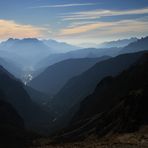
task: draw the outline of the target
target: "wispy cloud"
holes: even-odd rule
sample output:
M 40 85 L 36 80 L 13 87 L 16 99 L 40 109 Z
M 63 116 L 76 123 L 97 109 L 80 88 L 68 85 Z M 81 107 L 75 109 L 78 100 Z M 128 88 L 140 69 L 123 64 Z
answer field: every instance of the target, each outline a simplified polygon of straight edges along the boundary
M 122 20 L 114 22 L 95 22 L 91 24 L 87 24 L 78 26 L 77 25 L 72 27 L 71 26 L 61 30 L 59 36 L 63 38 L 70 38 L 68 37 L 75 38 L 82 38 L 80 39 L 90 38 L 90 40 L 96 39 L 101 37 L 102 39 L 105 38 L 110 38 L 118 36 L 124 36 L 128 35 L 132 36 L 136 36 L 144 34 L 148 34 L 148 28 L 147 30 L 148 22 L 148 21 L 143 21 L 139 19 L 135 20 Z
M 43 32 L 46 30 L 43 28 L 37 27 L 30 25 L 26 25 L 17 23 L 11 20 L 4 20 L 0 19 L 0 39 L 3 40 L 1 39 L 6 39 L 11 37 L 18 38 L 34 37 L 41 37 L 43 36 Z
M 74 3 L 70 4 L 66 4 L 52 5 L 44 5 L 38 6 L 28 7 L 33 9 L 46 8 L 59 8 L 72 7 L 85 6 L 95 5 L 97 3 Z
M 102 9 L 89 11 L 85 11 L 77 12 L 68 14 L 64 14 L 60 17 L 64 20 L 71 20 L 69 21 L 76 20 L 84 20 L 97 19 L 103 17 L 110 16 L 114 16 L 129 15 L 147 14 L 148 14 L 148 8 L 143 8 L 141 9 L 124 10 L 106 10 Z
M 68 35 L 73 35 L 78 34 L 76 35 L 83 33 L 94 30 L 99 28 L 112 26 L 113 24 L 109 22 L 105 23 L 106 22 L 96 22 L 98 23 L 88 24 L 82 25 L 74 27 L 69 27 L 65 29 L 62 29 L 61 31 L 61 35 L 67 36 Z

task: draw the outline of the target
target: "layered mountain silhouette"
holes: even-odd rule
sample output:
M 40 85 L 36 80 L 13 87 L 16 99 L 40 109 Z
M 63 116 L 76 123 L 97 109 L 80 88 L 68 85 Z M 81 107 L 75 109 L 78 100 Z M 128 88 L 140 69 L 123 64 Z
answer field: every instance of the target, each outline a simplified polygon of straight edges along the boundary
M 124 70 L 128 68 L 133 64 L 142 56 L 144 52 L 140 52 L 138 53 L 128 54 L 120 55 L 114 58 L 111 58 L 107 60 L 100 62 L 96 64 L 91 68 L 85 72 L 75 77 L 68 81 L 65 85 L 54 98 L 53 100 L 53 104 L 56 106 L 55 108 L 59 109 L 59 114 L 65 112 L 69 111 L 72 107 L 76 105 L 78 106 L 78 103 L 82 101 L 85 97 L 92 93 L 97 85 L 104 77 L 109 76 L 115 76 L 117 75 Z
M 124 47 L 120 53 L 120 54 L 125 53 L 131 53 L 139 51 L 148 50 L 148 37 L 144 37 L 144 38 L 139 39 L 135 42 L 129 44 L 128 46 Z
M 9 69 L 6 68 L 7 70 L 17 77 L 23 80 L 24 80 L 24 75 L 28 74 L 29 73 L 33 74 L 33 76 L 36 76 L 36 72 L 37 74 L 39 70 L 40 72 L 40 68 L 36 68 L 36 70 L 34 67 L 37 63 L 45 58 L 51 54 L 63 52 L 63 48 L 65 47 L 67 51 L 69 51 L 73 49 L 77 49 L 73 46 L 69 45 L 65 43 L 61 43 L 53 40 L 47 40 L 42 41 L 35 38 L 32 38 L 16 39 L 11 38 L 6 41 L 2 42 L 0 45 L 0 57 L 7 61 L 11 61 L 15 66 L 19 68 L 19 73 L 16 73 L 14 69 L 13 72 L 9 67 Z M 9 70 L 10 69 L 10 72 Z
M 107 43 L 115 46 L 108 47 L 92 48 L 85 48 L 72 51 L 60 54 L 53 54 L 48 56 L 39 62 L 35 67 L 41 68 L 44 67 L 46 68 L 47 67 L 63 60 L 77 58 L 94 58 L 104 56 L 116 56 L 125 53 L 130 53 L 132 49 L 132 52 L 136 52 L 140 51 L 147 50 L 147 37 L 139 39 L 136 38 L 133 38 L 125 40 L 114 41 L 110 43 L 111 42 Z M 123 42 L 124 46 L 119 46 L 120 42 Z M 136 45 L 139 44 L 138 46 Z M 134 48 L 135 47 L 137 48 Z
M 24 79 L 24 75 L 30 73 L 35 70 L 34 69 L 33 66 L 42 59 L 46 57 L 47 55 L 51 54 L 52 50 L 53 49 L 51 49 L 43 43 L 37 39 L 33 38 L 17 39 L 13 39 L 11 38 L 6 41 L 2 42 L 0 45 L 0 57 L 4 59 L 6 61 L 11 61 L 12 64 L 16 66 L 15 67 L 19 68 L 19 71 L 16 70 L 16 73 L 14 69 L 13 71 L 9 68 L 8 70 L 6 66 L 5 68 L 18 78 L 22 79 L 22 80 Z
M 14 55 L 15 57 L 15 61 L 16 61 L 19 63 L 16 63 L 26 67 L 28 65 L 26 64 L 30 65 L 30 67 L 32 66 L 41 60 L 41 59 L 46 57 L 51 54 L 56 53 L 57 53 L 57 50 L 59 50 L 58 53 L 62 53 L 63 52 L 63 48 L 68 49 L 69 49 L 70 52 L 70 48 L 75 49 L 77 48 L 75 47 L 65 43 L 61 43 L 53 40 L 39 40 L 35 38 L 32 38 L 16 39 L 11 38 L 6 41 L 5 41 L 0 44 L 0 50 L 1 56 L 13 60 L 11 59 Z M 37 58 L 33 59 L 35 58 L 33 57 L 39 57 Z M 19 62 L 17 60 L 21 60 Z M 26 60 L 25 62 L 23 61 Z M 11 57 L 10 55 L 11 53 Z M 25 63 L 26 61 L 27 63 Z
M 147 101 L 148 95 L 148 76 L 147 78 L 148 72 L 148 54 L 144 54 L 136 63 L 127 70 L 123 71 L 122 73 L 115 77 L 107 77 L 102 80 L 97 86 L 95 90 L 92 94 L 85 98 L 85 100 L 81 102 L 80 108 L 73 118 L 67 130 L 61 135 L 59 140 L 63 139 L 64 140 L 78 140 L 86 137 L 91 134 L 97 134 L 98 136 L 102 136 L 110 133 L 118 133 L 133 132 L 137 131 L 140 127 L 148 124 L 148 99 Z
M 107 56 L 103 56 L 105 57 L 95 58 L 91 58 L 73 59 L 65 60 L 50 66 L 43 72 L 38 76 L 33 79 L 28 85 L 35 89 L 47 94 L 53 95 L 57 93 L 66 83 L 67 81 L 73 77 L 78 75 L 87 70 L 91 67 L 98 62 L 110 58 Z
M 42 60 L 37 64 L 36 65 L 37 68 L 41 68 L 43 67 L 45 68 L 49 66 L 64 60 L 70 59 L 87 58 L 96 58 L 104 56 L 113 56 L 118 55 L 118 54 L 121 50 L 121 48 L 114 47 L 112 48 L 99 48 L 101 49 L 93 48 L 86 48 L 72 51 L 60 54 L 54 54 L 50 55 L 44 59 Z
M 143 42 L 147 42 L 148 41 L 144 38 L 139 40 L 131 44 L 124 48 L 120 47 L 104 48 L 98 48 L 100 49 L 94 48 L 88 48 L 71 51 L 70 50 L 66 50 L 70 52 L 54 54 L 57 53 L 56 49 L 60 51 L 60 50 L 63 51 L 62 48 L 72 48 L 73 46 L 62 43 L 52 40 L 46 40 L 42 41 L 35 38 L 15 39 L 11 38 L 6 41 L 2 42 L 0 45 L 0 50 L 1 58 L 2 58 L 7 61 L 12 61 L 10 62 L 18 68 L 19 68 L 18 73 L 11 71 L 13 70 L 9 71 L 14 73 L 12 74 L 18 77 L 24 81 L 25 77 L 30 74 L 34 77 L 36 76 L 45 70 L 45 68 L 49 67 L 51 65 L 61 61 L 64 60 L 75 58 L 94 58 L 104 56 L 116 56 L 122 53 L 127 53 L 131 51 L 129 50 L 133 50 L 133 52 L 143 50 L 148 50 L 145 48 L 140 46 L 142 43 L 146 48 L 147 44 Z M 134 37 L 132 41 L 136 40 Z M 139 45 L 137 46 L 136 47 L 137 42 Z M 38 57 L 39 58 L 34 58 L 34 57 Z
M 1 66 L 0 69 L 0 90 L 3 92 L 6 97 L 6 101 L 12 105 L 24 121 L 25 125 L 27 128 L 37 130 L 41 132 L 47 130 L 47 128 L 50 124 L 52 120 L 52 115 L 42 109 L 35 103 L 31 100 L 25 89 L 23 84 L 7 71 Z
M 8 138 L 10 147 L 23 147 L 25 143 L 29 143 L 32 138 L 28 132 L 28 130 L 43 134 L 57 134 L 56 140 L 62 141 L 67 140 L 80 140 L 91 134 L 94 134 L 101 137 L 107 134 L 129 132 L 137 131 L 142 126 L 148 124 L 147 94 L 148 84 L 148 68 L 148 37 L 139 39 L 133 38 L 126 40 L 117 40 L 119 41 L 105 43 L 103 48 L 92 48 L 78 49 L 77 47 L 64 43 L 51 40 L 40 40 L 35 38 L 15 39 L 10 38 L 0 44 L 0 129 L 0 138 L 4 141 Z M 0 147 L 3 147 L 5 143 L 0 141 Z M 62 133 L 58 132 L 63 127 Z
M 136 60 L 138 60 L 145 51 L 142 51 L 142 52 L 130 54 L 120 55 L 114 58 L 112 58 L 108 60 L 100 62 L 85 72 L 78 76 L 74 77 L 65 84 L 65 85 L 58 93 L 54 98 L 53 101 L 56 106 L 59 104 L 59 106 L 66 108 L 72 108 L 70 107 L 76 104 L 82 99 L 91 93 L 94 89 L 99 81 L 106 76 L 112 75 L 112 76 L 116 75 L 133 64 Z M 145 45 L 145 49 L 147 49 L 147 36 L 146 38 L 142 38 L 139 40 L 135 42 L 130 44 L 126 47 L 125 46 L 122 50 L 123 52 L 126 48 L 128 53 L 128 50 L 129 52 L 131 48 L 132 50 L 132 46 L 138 47 L 136 48 L 138 49 L 134 51 L 141 51 L 141 46 Z M 62 98 L 62 102 L 60 101 Z
M 43 43 L 37 39 L 35 38 L 16 39 L 11 39 L 11 38 L 6 41 L 1 43 L 0 48 L 1 51 L 7 52 L 7 54 L 1 54 L 1 56 L 5 57 L 15 61 L 21 65 L 19 66 L 27 67 L 28 64 L 30 67 L 41 59 L 45 57 L 45 56 L 50 54 L 51 52 L 52 54 L 52 49 L 51 49 Z M 16 57 L 14 58 L 16 59 L 11 59 L 13 57 L 9 55 L 11 54 Z M 37 58 L 33 59 L 35 58 L 33 57 L 39 57 Z

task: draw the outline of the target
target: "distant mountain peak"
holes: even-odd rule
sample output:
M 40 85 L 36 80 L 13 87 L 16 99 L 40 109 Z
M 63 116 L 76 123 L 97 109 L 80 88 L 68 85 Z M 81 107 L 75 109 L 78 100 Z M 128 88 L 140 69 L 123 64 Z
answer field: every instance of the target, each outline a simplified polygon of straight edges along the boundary
M 99 45 L 101 47 L 123 47 L 128 45 L 129 44 L 134 42 L 138 40 L 138 38 L 134 37 L 132 37 L 128 39 L 120 39 L 118 40 L 105 42 Z
M 20 39 L 10 38 L 6 41 L 9 42 L 18 40 Z
M 140 51 L 148 50 L 147 46 L 148 48 L 148 36 L 145 37 L 141 37 L 143 38 L 137 40 L 137 41 L 131 43 L 125 47 L 121 50 L 120 54 L 123 53 L 130 53 Z
M 20 41 L 34 42 L 34 41 L 37 42 L 41 42 L 36 38 L 25 38 Z
M 7 40 L 2 42 L 1 45 L 9 47 L 17 43 L 20 43 L 18 44 L 23 43 L 38 43 L 42 42 L 40 41 L 36 38 L 26 38 L 20 39 L 14 38 L 10 38 Z
M 12 45 L 16 42 L 20 40 L 19 39 L 11 38 L 8 39 L 8 40 L 1 42 L 0 46 L 7 46 L 8 47 Z

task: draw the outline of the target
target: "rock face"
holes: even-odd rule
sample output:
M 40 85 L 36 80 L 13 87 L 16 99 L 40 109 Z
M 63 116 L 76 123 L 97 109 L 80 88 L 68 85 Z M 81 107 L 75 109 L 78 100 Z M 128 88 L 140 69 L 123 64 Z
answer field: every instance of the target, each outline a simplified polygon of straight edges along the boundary
M 62 135 L 61 133 L 60 139 L 74 140 L 84 138 L 90 134 L 94 133 L 100 136 L 110 133 L 114 133 L 133 132 L 138 130 L 142 126 L 148 124 L 148 94 L 148 54 L 144 54 L 138 62 L 127 70 L 124 71 L 119 75 L 115 77 L 108 77 L 102 80 L 98 85 L 95 91 L 82 102 L 79 110 L 73 118 L 69 127 Z

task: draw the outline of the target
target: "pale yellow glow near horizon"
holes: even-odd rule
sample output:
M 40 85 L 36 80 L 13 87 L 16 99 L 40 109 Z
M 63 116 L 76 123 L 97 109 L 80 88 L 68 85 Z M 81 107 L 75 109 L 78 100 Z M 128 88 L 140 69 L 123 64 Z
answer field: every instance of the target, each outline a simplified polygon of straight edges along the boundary
M 35 27 L 31 25 L 25 25 L 17 23 L 11 20 L 0 20 L 0 40 L 4 40 L 8 38 L 26 38 L 30 37 L 28 38 L 38 37 L 42 37 L 42 30 L 44 29 L 36 27 Z

